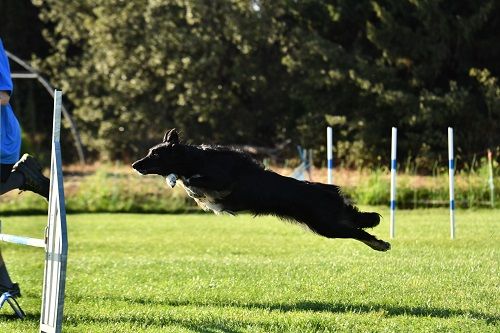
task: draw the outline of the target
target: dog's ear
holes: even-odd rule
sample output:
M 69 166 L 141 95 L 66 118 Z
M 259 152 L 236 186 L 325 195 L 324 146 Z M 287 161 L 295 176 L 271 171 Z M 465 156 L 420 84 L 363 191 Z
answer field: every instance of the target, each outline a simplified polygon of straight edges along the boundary
M 168 130 L 165 134 L 163 140 L 164 143 L 168 142 L 169 143 L 179 143 L 179 137 L 177 132 L 175 128 L 174 129 Z

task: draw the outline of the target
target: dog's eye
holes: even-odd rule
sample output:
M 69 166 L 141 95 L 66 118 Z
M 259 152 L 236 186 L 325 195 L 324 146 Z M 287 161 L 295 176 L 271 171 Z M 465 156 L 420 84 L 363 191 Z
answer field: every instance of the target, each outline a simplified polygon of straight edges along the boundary
M 151 152 L 150 156 L 155 159 L 158 159 L 160 157 L 158 153 L 156 152 Z

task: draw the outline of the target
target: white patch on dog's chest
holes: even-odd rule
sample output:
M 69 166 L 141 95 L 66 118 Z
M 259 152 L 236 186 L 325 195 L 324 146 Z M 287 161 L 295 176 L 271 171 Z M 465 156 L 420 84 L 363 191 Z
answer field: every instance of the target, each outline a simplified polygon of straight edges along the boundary
M 182 181 L 181 183 L 189 197 L 193 198 L 197 203 L 200 207 L 206 211 L 212 211 L 217 214 L 224 212 L 224 207 L 218 201 L 228 195 L 230 191 L 208 191 L 204 189 L 192 186 L 190 187 L 186 186 Z

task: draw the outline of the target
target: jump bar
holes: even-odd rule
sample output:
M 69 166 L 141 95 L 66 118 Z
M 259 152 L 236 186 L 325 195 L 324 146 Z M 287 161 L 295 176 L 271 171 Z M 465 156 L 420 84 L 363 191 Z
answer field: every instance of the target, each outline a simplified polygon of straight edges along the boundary
M 34 73 L 11 73 L 11 78 L 18 79 L 34 79 L 38 78 L 38 74 Z
M 17 244 L 31 246 L 36 247 L 45 248 L 46 244 L 44 239 L 39 239 L 27 237 L 13 235 L 5 234 L 0 234 L 0 241 L 4 241 L 4 242 Z

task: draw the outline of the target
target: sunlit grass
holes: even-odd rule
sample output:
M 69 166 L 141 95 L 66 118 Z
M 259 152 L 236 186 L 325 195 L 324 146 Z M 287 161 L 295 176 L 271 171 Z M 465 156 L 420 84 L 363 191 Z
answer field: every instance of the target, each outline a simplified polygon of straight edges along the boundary
M 64 327 L 64 332 L 436 332 L 490 332 L 499 330 L 500 308 L 499 252 L 498 210 L 470 210 L 457 212 L 457 240 L 449 240 L 448 210 L 443 209 L 398 211 L 396 239 L 392 241 L 393 249 L 386 253 L 379 253 L 356 241 L 323 239 L 293 225 L 269 218 L 192 215 L 85 214 L 68 216 L 70 244 Z M 24 296 L 19 300 L 29 317 L 23 321 L 15 320 L 6 306 L 0 313 L 0 332 L 35 332 L 38 324 L 43 263 L 43 254 L 41 250 L 2 244 L 3 254 L 14 280 L 20 283 Z M 46 222 L 44 216 L 2 218 L 4 232 L 39 237 Z M 387 216 L 381 225 L 373 230 L 378 236 L 388 240 Z M 387 208 L 377 208 L 382 213 L 387 213 Z

